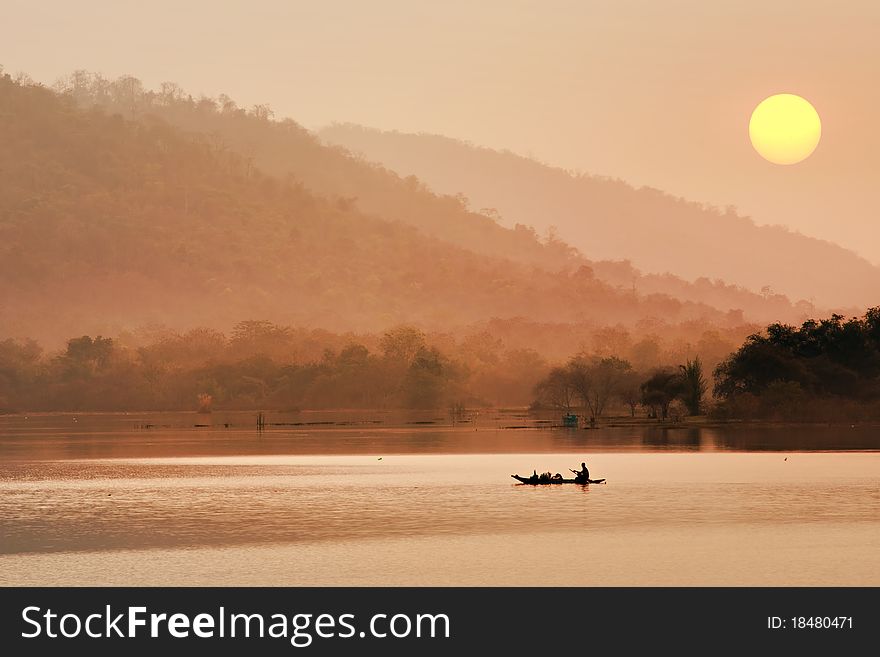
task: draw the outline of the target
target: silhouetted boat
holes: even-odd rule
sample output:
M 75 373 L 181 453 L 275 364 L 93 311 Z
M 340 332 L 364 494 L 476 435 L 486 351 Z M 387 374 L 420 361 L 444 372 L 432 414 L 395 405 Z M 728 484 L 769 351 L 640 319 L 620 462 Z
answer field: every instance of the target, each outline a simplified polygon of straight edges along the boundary
M 564 484 L 579 484 L 583 485 L 590 484 L 597 484 L 604 483 L 607 479 L 598 479 L 594 480 L 590 479 L 582 479 L 578 478 L 570 479 L 559 478 L 555 479 L 552 478 L 546 479 L 530 477 L 522 477 L 513 473 L 511 477 L 524 484 L 535 485 Z

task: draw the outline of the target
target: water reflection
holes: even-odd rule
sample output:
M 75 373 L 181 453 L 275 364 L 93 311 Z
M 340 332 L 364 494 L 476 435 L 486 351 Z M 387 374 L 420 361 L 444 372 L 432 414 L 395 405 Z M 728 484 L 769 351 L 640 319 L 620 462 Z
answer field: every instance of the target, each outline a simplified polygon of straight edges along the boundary
M 510 473 L 541 469 L 560 470 L 585 458 L 583 453 L 452 455 L 355 456 L 172 457 L 161 459 L 35 462 L 17 461 L 0 465 L 0 553 L 39 552 L 261 543 L 334 541 L 388 537 L 572 531 L 596 532 L 652 527 L 792 523 L 831 523 L 842 529 L 847 523 L 878 522 L 880 454 L 793 453 L 785 458 L 778 454 L 679 452 L 598 452 L 587 456 L 593 475 L 608 478 L 608 485 L 523 486 L 508 477 Z
M 663 447 L 678 447 L 682 449 L 699 449 L 703 446 L 708 449 L 718 448 L 716 441 L 718 437 L 709 429 L 691 427 L 685 428 L 665 428 L 645 428 L 642 433 L 642 444 L 646 446 Z
M 94 415 L 69 415 L 0 417 L 0 459 L 59 459 L 116 458 L 163 455 L 282 454 L 503 453 L 554 451 L 687 450 L 785 451 L 880 450 L 880 427 L 868 425 L 757 425 L 741 424 L 696 426 L 612 425 L 592 430 L 548 428 L 539 417 L 525 421 L 520 413 L 482 414 L 476 424 L 454 425 L 435 414 L 349 414 L 331 413 L 270 416 L 270 423 L 264 431 L 257 431 L 254 413 L 216 413 L 208 421 L 196 414 Z
M 432 415 L 356 417 L 318 415 L 272 416 L 266 430 L 258 433 L 251 414 L 213 414 L 210 427 L 194 414 L 0 417 L 0 583 L 11 584 L 390 584 L 709 584 L 713 583 L 806 584 L 880 583 L 880 452 L 877 427 L 777 426 L 615 426 L 589 430 L 552 429 L 528 418 L 485 413 L 476 424 L 452 427 Z M 606 486 L 523 486 L 510 479 L 510 473 L 565 472 L 586 459 L 593 477 L 609 479 Z M 279 562 L 287 568 L 279 582 Z

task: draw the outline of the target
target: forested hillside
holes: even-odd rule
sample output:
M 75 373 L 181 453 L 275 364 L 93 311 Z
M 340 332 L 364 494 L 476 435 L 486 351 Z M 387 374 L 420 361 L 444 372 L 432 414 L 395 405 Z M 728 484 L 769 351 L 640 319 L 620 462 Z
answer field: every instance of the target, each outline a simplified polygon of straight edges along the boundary
M 812 310 L 806 301 L 795 308 L 786 296 L 766 289 L 761 295 L 713 277 L 706 277 L 711 268 L 692 277 L 698 281 L 690 282 L 673 275 L 646 275 L 618 255 L 616 261 L 590 261 L 547 228 L 561 198 L 534 196 L 530 202 L 542 210 L 503 227 L 493 207 L 502 207 L 489 201 L 472 202 L 460 193 L 438 194 L 415 176 L 402 176 L 339 147 L 329 147 L 291 119 L 275 120 L 268 105 L 241 109 L 230 97 L 194 98 L 172 83 L 163 84 L 159 91 L 148 90 L 133 76 L 110 81 L 98 75 L 80 71 L 59 82 L 55 88 L 84 107 L 100 107 L 134 120 L 161 119 L 188 132 L 203 134 L 214 145 L 240 153 L 248 165 L 280 177 L 292 176 L 311 191 L 364 212 L 415 226 L 421 232 L 476 253 L 513 260 L 553 271 L 575 271 L 586 264 L 598 279 L 640 294 L 665 294 L 681 300 L 708 304 L 722 310 L 740 309 L 748 319 L 758 321 L 801 320 Z M 603 251 L 601 230 L 582 251 L 588 254 Z M 668 248 L 660 241 L 654 247 L 665 254 Z M 504 194 L 499 194 L 499 204 L 504 202 Z
M 640 270 L 655 274 L 670 273 L 691 281 L 698 278 L 719 279 L 765 294 L 780 293 L 794 299 L 812 300 L 819 307 L 850 308 L 875 303 L 880 283 L 880 269 L 854 253 L 832 243 L 798 234 L 779 226 L 760 226 L 732 209 L 723 210 L 677 198 L 656 189 L 632 187 L 624 181 L 566 171 L 511 153 L 482 148 L 442 136 L 378 131 L 354 125 L 332 125 L 318 134 L 329 143 L 338 144 L 386 165 L 403 176 L 416 175 L 440 193 L 463 193 L 478 207 L 494 207 L 508 222 L 528 223 L 540 231 L 555 224 L 561 237 L 593 260 L 629 259 Z M 717 288 L 701 299 L 717 305 L 730 305 L 729 289 Z M 667 286 L 668 281 L 649 278 L 644 287 L 656 286 L 673 295 L 684 291 Z
M 735 326 L 742 323 L 741 315 L 663 295 L 645 295 L 602 282 L 588 265 L 561 242 L 540 243 L 529 230 L 512 231 L 465 211 L 461 204 L 418 188 L 412 194 L 450 212 L 430 223 L 468 231 L 468 221 L 475 221 L 474 249 L 367 210 L 360 201 L 314 195 L 297 176 L 271 176 L 217 134 L 184 132 L 151 114 L 132 119 L 95 107 L 84 110 L 69 96 L 0 76 L 0 176 L 0 335 L 36 338 L 50 346 L 74 334 L 114 333 L 152 323 L 179 329 L 208 326 L 226 330 L 245 318 L 345 331 L 373 331 L 410 321 L 439 331 L 494 318 L 521 318 L 594 327 L 620 324 L 635 331 L 639 322 L 660 318 L 670 334 L 680 322 L 697 321 L 689 331 L 696 340 L 708 325 Z M 252 127 L 271 120 L 257 110 L 233 113 L 232 120 Z M 273 132 L 301 134 L 301 128 L 289 123 L 273 124 Z M 204 120 L 224 115 L 210 102 Z M 333 152 L 304 135 L 317 154 Z

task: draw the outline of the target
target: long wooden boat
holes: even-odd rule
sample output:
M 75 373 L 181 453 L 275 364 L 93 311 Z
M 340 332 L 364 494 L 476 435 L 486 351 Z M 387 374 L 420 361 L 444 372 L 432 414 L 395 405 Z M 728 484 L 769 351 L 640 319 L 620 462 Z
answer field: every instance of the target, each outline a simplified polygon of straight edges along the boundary
M 566 484 L 579 484 L 583 485 L 590 484 L 599 484 L 604 483 L 607 479 L 590 479 L 586 480 L 578 478 L 570 479 L 545 479 L 529 477 L 523 477 L 516 474 L 512 474 L 511 477 L 524 484 L 535 485 Z

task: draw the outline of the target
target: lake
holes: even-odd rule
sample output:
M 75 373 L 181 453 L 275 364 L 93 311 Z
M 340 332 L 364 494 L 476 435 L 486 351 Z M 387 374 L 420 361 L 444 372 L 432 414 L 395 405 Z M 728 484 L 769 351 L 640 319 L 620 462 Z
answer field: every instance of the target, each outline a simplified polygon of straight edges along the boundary
M 630 423 L 587 431 L 555 428 L 522 414 L 486 413 L 471 422 L 452 427 L 446 419 L 428 414 L 278 414 L 263 433 L 252 427 L 253 414 L 38 415 L 0 417 L 0 585 L 640 585 L 880 585 L 880 428 L 869 426 L 824 427 L 688 426 L 661 428 Z M 548 470 L 563 473 L 584 461 L 604 485 L 529 486 L 517 484 L 509 474 Z

